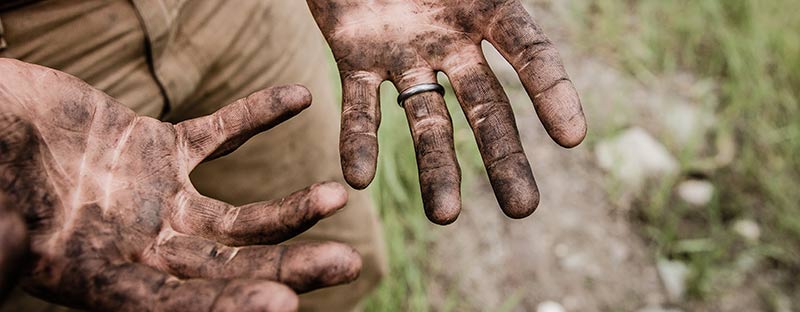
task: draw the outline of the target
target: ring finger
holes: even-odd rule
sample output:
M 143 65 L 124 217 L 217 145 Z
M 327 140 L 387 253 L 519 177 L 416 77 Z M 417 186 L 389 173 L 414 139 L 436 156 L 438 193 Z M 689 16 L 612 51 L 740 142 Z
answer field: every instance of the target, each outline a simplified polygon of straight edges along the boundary
M 442 225 L 453 223 L 460 213 L 461 205 L 460 185 L 461 181 L 461 173 L 456 157 L 453 138 L 453 126 L 444 100 L 441 94 L 429 91 L 411 95 L 404 101 L 403 105 L 409 125 L 416 152 L 418 167 L 421 193 L 426 214 L 432 222 Z M 402 91 L 415 86 L 437 82 L 433 70 L 423 69 L 395 81 L 395 85 Z

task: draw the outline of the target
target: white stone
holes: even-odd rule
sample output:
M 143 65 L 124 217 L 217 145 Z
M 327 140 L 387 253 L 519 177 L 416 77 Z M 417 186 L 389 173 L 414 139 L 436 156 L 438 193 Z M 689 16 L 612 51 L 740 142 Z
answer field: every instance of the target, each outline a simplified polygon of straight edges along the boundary
M 679 197 L 688 204 L 699 207 L 708 205 L 714 194 L 714 187 L 712 183 L 704 180 L 692 179 L 680 183 L 677 187 L 677 192 Z
M 699 107 L 685 103 L 673 103 L 669 105 L 662 106 L 665 110 L 662 115 L 666 133 L 673 142 L 681 146 L 685 146 L 690 143 L 701 143 L 700 140 L 715 123 L 713 115 L 703 110 Z
M 677 161 L 662 144 L 641 128 L 635 127 L 624 131 L 616 137 L 598 143 L 595 151 L 599 166 L 609 172 L 622 183 L 627 190 L 634 192 L 639 191 L 647 180 L 676 174 L 679 169 L 679 165 Z
M 540 303 L 537 307 L 537 312 L 563 312 L 567 311 L 565 309 L 560 303 L 552 301 L 547 301 Z
M 666 292 L 669 299 L 675 302 L 680 301 L 684 298 L 686 287 L 686 280 L 690 269 L 683 263 L 684 262 L 661 259 L 657 261 L 657 268 Z
M 759 225 L 754 221 L 750 219 L 741 219 L 734 222 L 733 227 L 734 231 L 745 239 L 750 242 L 755 242 L 759 240 L 761 234 Z

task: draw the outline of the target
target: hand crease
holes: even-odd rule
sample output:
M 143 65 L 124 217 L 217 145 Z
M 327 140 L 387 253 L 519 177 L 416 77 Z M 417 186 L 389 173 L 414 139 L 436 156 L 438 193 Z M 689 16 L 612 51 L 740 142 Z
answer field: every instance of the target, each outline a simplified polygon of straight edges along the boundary
M 221 115 L 216 115 L 215 119 L 218 135 L 223 138 L 227 136 L 227 134 L 225 128 L 225 121 L 223 120 Z
M 518 60 L 524 57 L 527 57 L 527 59 L 523 65 L 519 67 L 517 71 L 520 73 L 522 72 L 535 61 L 538 55 L 543 52 L 550 49 L 547 47 L 543 47 L 531 52 L 525 50 L 521 51 L 517 58 Z M 539 47 L 544 45 L 548 45 L 550 42 L 546 40 L 542 41 L 537 41 L 533 42 L 530 46 L 534 46 Z
M 450 32 L 461 34 L 465 36 L 465 37 L 469 39 L 469 37 L 470 39 L 472 34 L 462 30 L 460 30 L 453 28 L 435 24 L 431 23 L 426 23 L 425 26 L 427 26 L 445 31 Z
M 347 132 L 343 134 L 341 139 L 347 139 L 358 136 L 365 136 L 374 138 L 378 138 L 377 137 L 376 133 L 369 131 L 350 131 L 352 132 Z
M 513 156 L 522 154 L 523 158 L 524 156 L 524 152 L 520 150 L 521 151 L 515 151 L 501 156 L 497 158 L 491 159 L 487 161 L 486 169 L 489 170 L 494 167 L 498 164 L 503 162 Z
M 229 256 L 224 262 L 224 264 L 227 265 L 232 261 L 233 261 L 238 254 L 238 253 L 240 249 L 239 247 L 226 247 L 229 248 L 231 251 Z
M 511 2 L 512 1 L 507 1 L 503 3 L 502 3 L 500 7 L 497 7 L 493 13 L 494 13 L 488 23 L 486 28 L 488 33 L 492 40 L 493 40 L 494 35 L 493 35 L 495 31 L 494 30 L 498 23 L 498 21 L 503 14 L 503 10 L 507 7 L 508 7 Z
M 354 71 L 349 71 L 343 72 L 343 73 L 347 80 L 348 78 L 357 82 L 364 82 L 371 86 L 379 84 L 380 80 L 371 72 L 363 70 L 356 70 Z
M 41 140 L 40 148 L 40 152 L 45 150 L 50 157 L 49 158 L 56 166 L 56 171 L 60 174 L 61 178 L 62 178 L 70 182 L 68 183 L 73 183 L 73 178 L 67 175 L 66 170 L 58 159 L 54 154 L 46 137 L 40 135 L 39 137 Z M 37 133 L 42 133 L 37 125 L 33 124 L 34 128 L 35 128 Z M 49 170 L 48 166 L 44 166 L 45 168 Z M 48 174 L 49 177 L 53 175 Z
M 249 128 L 254 124 L 253 119 L 254 116 L 249 106 L 250 106 L 251 101 L 248 96 L 248 99 L 247 97 L 243 106 L 244 114 L 243 113 L 244 124 L 242 125 L 245 129 Z
M 450 163 L 445 163 L 447 164 L 441 164 L 433 166 L 427 167 L 420 167 L 419 169 L 419 173 L 421 174 L 430 172 L 435 171 L 439 169 L 446 168 L 456 168 L 456 166 Z
M 94 106 L 94 109 L 91 115 L 91 121 L 86 134 L 87 136 L 86 141 L 77 173 L 77 181 L 72 193 L 71 207 L 68 207 L 67 218 L 65 224 L 70 224 L 74 222 L 75 214 L 73 210 L 79 206 L 81 202 L 81 193 L 82 191 L 84 171 L 86 166 L 86 162 L 88 155 L 91 150 L 92 136 L 92 131 L 95 127 L 96 119 L 97 106 Z
M 419 120 L 414 123 L 414 128 L 419 129 L 420 133 L 424 133 L 431 130 L 431 128 L 437 128 L 439 127 L 450 128 L 450 120 L 444 117 L 438 116 L 428 116 Z
M 157 175 L 162 174 L 161 170 L 170 166 L 170 163 L 166 161 L 162 161 L 162 164 L 161 164 L 157 167 L 151 169 L 147 169 L 151 172 L 149 172 L 145 175 L 140 175 L 136 177 L 136 181 L 141 181 L 145 180 L 150 177 Z M 161 192 L 164 190 L 160 189 L 156 189 L 157 191 Z
M 570 82 L 572 81 L 568 78 L 561 78 L 555 81 L 555 82 L 536 94 L 535 94 L 533 98 L 535 99 L 538 98 L 544 93 L 554 88 L 558 85 L 563 82 Z M 535 100 L 534 103 L 535 105 Z
M 220 233 L 230 233 L 232 230 L 240 212 L 242 208 L 233 206 L 229 206 L 226 210 L 224 215 L 223 215 L 221 224 Z
M 281 279 L 282 269 L 284 258 L 287 248 L 285 245 L 279 245 L 277 246 L 279 249 L 279 253 L 277 258 L 277 262 L 276 275 L 274 279 L 274 281 L 280 282 L 284 282 Z
M 114 177 L 114 171 L 116 168 L 122 150 L 129 138 L 138 121 L 138 117 L 132 120 L 126 128 L 123 133 L 112 153 L 112 159 L 111 161 L 107 179 L 105 184 L 103 206 L 102 204 L 101 208 L 104 214 L 109 206 L 111 194 L 113 189 L 112 184 Z

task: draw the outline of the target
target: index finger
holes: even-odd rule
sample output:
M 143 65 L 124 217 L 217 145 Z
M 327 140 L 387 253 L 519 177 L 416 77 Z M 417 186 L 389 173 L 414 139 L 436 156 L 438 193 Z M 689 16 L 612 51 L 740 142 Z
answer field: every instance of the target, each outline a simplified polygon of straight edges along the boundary
M 209 160 L 223 156 L 233 151 L 254 135 L 269 129 L 292 117 L 310 105 L 311 101 L 311 95 L 305 87 L 298 85 L 290 85 L 271 88 L 254 93 L 222 108 L 214 114 L 181 122 L 175 126 L 179 142 L 179 147 L 184 150 L 190 169 L 204 160 Z
M 217 241 L 232 246 L 259 244 L 273 244 L 282 242 L 307 230 L 320 220 L 333 214 L 344 206 L 348 196 L 345 188 L 335 182 L 316 184 L 276 201 L 255 203 L 237 207 L 197 194 L 183 192 L 171 217 L 175 229 L 183 233 L 190 234 Z

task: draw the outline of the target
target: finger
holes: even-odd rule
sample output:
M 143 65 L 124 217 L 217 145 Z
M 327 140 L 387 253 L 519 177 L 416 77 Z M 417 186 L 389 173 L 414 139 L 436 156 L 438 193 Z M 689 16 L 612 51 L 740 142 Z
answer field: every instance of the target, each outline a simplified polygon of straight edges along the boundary
M 340 137 L 340 147 L 341 163 L 345 180 L 353 187 L 357 189 L 364 189 L 370 184 L 375 175 L 377 163 L 378 147 L 377 132 L 380 121 L 379 98 L 379 87 L 382 79 L 370 73 L 362 72 L 342 74 L 342 121 Z
M 26 227 L 21 215 L 10 206 L 10 203 L 6 202 L 4 195 L 0 191 L 0 306 L 5 297 L 14 287 L 22 264 L 27 253 L 28 245 L 28 239 Z
M 564 68 L 558 52 L 550 41 L 518 1 L 511 1 L 497 12 L 498 16 L 495 23 L 491 27 L 487 38 L 512 65 L 519 75 L 520 79 L 533 102 L 542 123 L 552 139 L 563 147 L 573 147 L 579 145 L 586 135 L 586 123 L 578 95 Z
M 68 263 L 58 289 L 63 293 L 63 301 L 71 306 L 100 311 L 278 311 L 296 311 L 298 307 L 298 296 L 288 287 L 272 281 L 248 279 L 220 279 L 214 280 L 196 279 L 182 280 L 145 265 L 132 263 L 110 264 L 97 259 L 88 261 Z
M 180 232 L 199 236 L 233 246 L 260 244 L 272 244 L 284 241 L 305 231 L 322 219 L 331 215 L 343 207 L 347 201 L 347 193 L 343 186 L 332 182 L 313 185 L 277 201 L 255 203 L 238 207 L 197 194 L 186 194 L 180 199 L 173 217 L 173 226 Z
M 320 288 L 351 282 L 356 279 L 361 269 L 361 258 L 353 248 L 344 244 L 332 242 L 306 243 L 287 245 L 239 247 L 229 247 L 212 241 L 171 232 L 161 235 L 155 248 L 157 257 L 158 267 L 165 267 L 167 271 L 185 278 L 255 278 L 276 281 L 287 285 L 298 292 L 305 292 Z
M 488 66 L 479 49 L 474 54 L 474 58 L 479 61 L 463 66 L 463 57 L 459 59 L 459 65 L 453 64 L 446 67 L 446 72 L 458 99 L 473 131 L 490 180 L 499 204 L 506 215 L 513 218 L 524 218 L 534 212 L 539 202 L 539 192 L 530 166 L 522 146 L 511 105 L 499 82 Z
M 461 179 L 461 173 L 456 157 L 453 138 L 453 126 L 443 98 L 440 94 L 432 91 L 415 95 L 405 101 L 404 107 L 409 124 L 415 148 L 419 174 L 420 186 L 423 203 L 427 217 L 433 222 L 442 225 L 453 223 L 460 213 L 461 205 L 460 187 Z M 418 80 L 414 83 L 399 83 L 400 90 L 423 83 L 436 82 L 433 72 L 426 80 Z
M 307 89 L 298 85 L 271 88 L 257 92 L 224 107 L 211 115 L 181 122 L 176 127 L 179 142 L 187 157 L 187 161 L 191 168 L 204 160 L 208 160 L 223 156 L 233 151 L 251 137 L 272 127 L 292 117 L 310 105 L 311 101 L 311 96 Z

